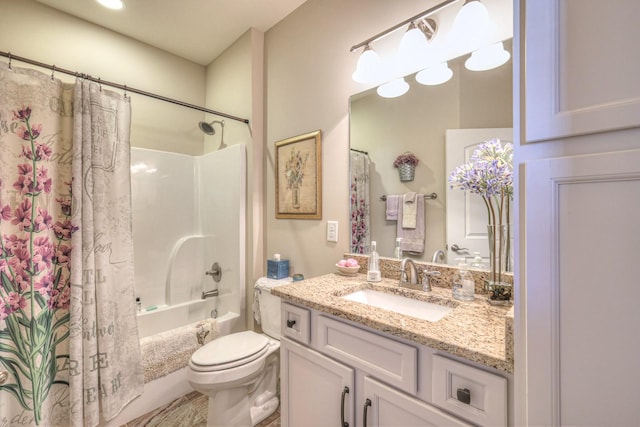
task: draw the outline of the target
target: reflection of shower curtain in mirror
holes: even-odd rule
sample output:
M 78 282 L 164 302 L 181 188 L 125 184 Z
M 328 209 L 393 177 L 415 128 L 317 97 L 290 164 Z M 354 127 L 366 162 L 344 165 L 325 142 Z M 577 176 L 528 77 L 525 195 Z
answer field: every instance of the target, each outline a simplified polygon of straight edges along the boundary
M 351 239 L 350 252 L 354 253 L 365 254 L 369 252 L 370 246 L 370 206 L 369 183 L 369 166 L 370 162 L 367 154 L 351 150 L 350 153 L 350 204 L 351 226 Z
M 93 89 L 98 94 L 83 108 L 93 116 L 88 126 L 94 130 L 89 141 L 103 144 L 92 148 L 95 157 L 111 156 L 108 164 L 97 158 L 84 167 L 93 173 L 79 175 L 74 170 L 85 158 L 74 153 L 76 143 L 72 129 L 81 125 L 85 114 L 73 114 L 74 93 L 82 84 L 68 85 L 41 72 L 12 67 L 0 62 L 0 425 L 44 426 L 97 425 L 101 413 L 105 419 L 111 418 L 142 391 L 141 370 L 133 294 L 132 256 L 120 247 L 131 244 L 124 229 L 130 233 L 130 200 L 113 179 L 104 185 L 105 175 L 116 175 L 129 186 L 128 140 L 130 107 L 117 100 L 121 96 Z M 101 210 L 90 227 L 84 213 L 92 207 L 84 199 L 84 193 L 97 187 L 99 182 L 104 195 L 93 195 L 94 210 Z M 109 125 L 119 121 L 119 138 L 107 131 Z M 113 348 L 128 355 L 126 360 L 111 356 Z M 102 257 L 108 265 L 92 265 L 87 262 Z M 115 232 L 124 233 L 112 242 L 107 241 Z M 121 259 L 123 255 L 127 262 L 114 264 Z M 114 221 L 120 226 L 114 231 Z

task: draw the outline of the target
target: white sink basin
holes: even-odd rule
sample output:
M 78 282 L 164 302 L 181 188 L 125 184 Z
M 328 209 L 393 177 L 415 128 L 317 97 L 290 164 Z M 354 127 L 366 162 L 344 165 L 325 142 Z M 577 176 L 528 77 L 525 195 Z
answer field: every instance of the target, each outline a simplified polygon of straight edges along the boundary
M 364 289 L 342 296 L 343 299 L 365 304 L 376 307 L 425 320 L 435 322 L 441 319 L 447 314 L 451 312 L 454 308 L 439 305 L 425 301 L 417 300 L 389 293 L 377 291 L 369 289 Z

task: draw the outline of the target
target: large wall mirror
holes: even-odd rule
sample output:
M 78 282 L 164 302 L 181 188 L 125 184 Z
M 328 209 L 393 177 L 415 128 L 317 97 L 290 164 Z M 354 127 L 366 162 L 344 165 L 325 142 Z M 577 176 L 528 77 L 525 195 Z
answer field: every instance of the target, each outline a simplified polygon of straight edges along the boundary
M 434 86 L 427 86 L 417 83 L 414 75 L 406 78 L 411 87 L 406 94 L 397 98 L 381 98 L 374 89 L 352 96 L 350 100 L 350 122 L 351 174 L 357 174 L 358 153 L 364 152 L 369 161 L 369 228 L 370 240 L 377 242 L 377 250 L 381 256 L 393 256 L 397 230 L 396 221 L 386 219 L 386 202 L 380 198 L 390 195 L 403 195 L 410 192 L 425 194 L 437 193 L 437 198 L 424 200 L 424 251 L 405 255 L 419 260 L 430 261 L 439 249 L 447 253 L 446 223 L 447 219 L 447 179 L 451 171 L 445 165 L 445 145 L 447 129 L 464 129 L 511 128 L 513 120 L 512 79 L 512 61 L 492 70 L 478 72 L 467 70 L 464 65 L 465 56 L 448 62 L 454 76 L 446 83 Z M 413 181 L 401 181 L 394 161 L 397 156 L 406 152 L 412 152 L 419 160 Z M 511 53 L 512 44 L 510 39 L 504 42 L 506 49 Z M 358 237 L 353 235 L 357 228 L 352 225 L 352 241 Z M 450 265 L 456 262 L 452 259 L 445 259 Z M 368 253 L 369 248 L 365 248 L 363 253 Z

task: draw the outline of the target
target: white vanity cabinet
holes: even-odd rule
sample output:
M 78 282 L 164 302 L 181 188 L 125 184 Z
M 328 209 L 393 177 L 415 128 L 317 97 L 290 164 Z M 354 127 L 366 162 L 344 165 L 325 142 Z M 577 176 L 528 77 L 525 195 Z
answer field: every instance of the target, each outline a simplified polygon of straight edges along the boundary
M 323 313 L 282 302 L 281 378 L 281 420 L 283 427 L 290 427 L 340 425 L 344 427 L 394 426 L 465 426 L 470 425 L 507 426 L 507 379 L 495 373 L 455 360 L 450 356 L 427 347 L 391 336 Z M 467 403 L 458 400 L 458 390 L 463 392 L 462 399 L 469 398 Z

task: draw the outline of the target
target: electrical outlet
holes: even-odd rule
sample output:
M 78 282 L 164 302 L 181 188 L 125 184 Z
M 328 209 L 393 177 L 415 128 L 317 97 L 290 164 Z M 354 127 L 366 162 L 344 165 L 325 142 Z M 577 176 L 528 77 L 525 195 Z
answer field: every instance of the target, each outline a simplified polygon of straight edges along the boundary
M 327 241 L 332 242 L 337 242 L 338 240 L 338 221 L 328 221 L 327 224 Z

